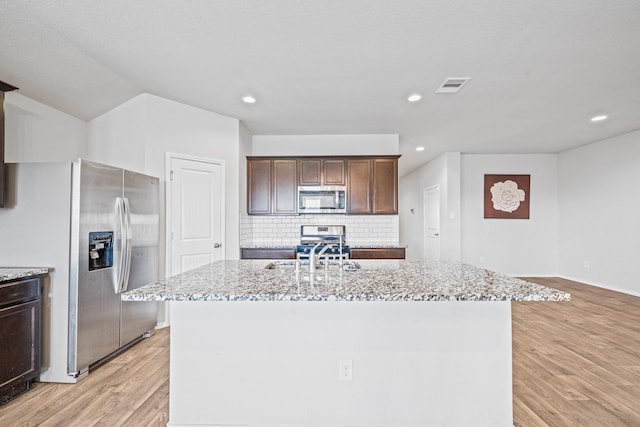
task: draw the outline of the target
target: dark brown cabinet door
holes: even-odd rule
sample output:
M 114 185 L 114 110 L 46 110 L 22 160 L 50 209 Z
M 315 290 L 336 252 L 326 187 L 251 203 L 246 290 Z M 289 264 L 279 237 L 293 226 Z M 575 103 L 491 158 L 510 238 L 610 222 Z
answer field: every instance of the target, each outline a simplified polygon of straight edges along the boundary
M 322 159 L 304 159 L 299 161 L 299 185 L 304 186 L 320 185 L 322 182 Z
M 41 283 L 39 278 L 31 278 L 17 281 L 0 283 L 0 349 L 0 404 L 4 404 L 20 393 L 30 388 L 30 384 L 40 372 L 40 353 L 41 337 L 40 330 L 41 308 L 40 291 Z
M 299 179 L 298 184 L 302 186 L 324 185 L 333 186 L 345 186 L 345 159 L 330 159 L 314 158 L 312 159 L 301 159 L 299 162 Z
M 5 133 L 4 129 L 5 123 L 4 119 L 5 111 L 4 105 L 5 93 L 19 89 L 18 88 L 2 81 L 0 81 L 0 208 L 3 208 L 5 204 L 5 175 L 4 150 L 5 144 L 4 137 Z
M 323 183 L 326 185 L 345 185 L 345 161 L 341 159 L 324 159 L 323 162 Z
M 352 214 L 368 214 L 372 213 L 371 195 L 371 160 L 367 159 L 360 159 L 356 160 L 347 160 L 347 213 Z
M 397 193 L 398 185 L 397 159 L 373 159 L 373 204 L 372 211 L 376 214 L 398 214 L 398 197 Z
M 297 183 L 296 179 L 297 165 L 297 160 L 273 160 L 273 208 L 272 213 L 277 214 L 297 214 Z
M 4 208 L 4 191 L 5 187 L 4 180 L 5 173 L 4 154 L 4 145 L 5 147 L 4 136 L 5 133 L 4 128 L 4 91 L 0 90 L 0 208 Z
M 247 208 L 249 214 L 260 215 L 271 214 L 271 189 L 272 185 L 271 172 L 271 167 L 272 161 L 268 159 L 252 160 L 247 160 L 247 191 L 248 195 Z

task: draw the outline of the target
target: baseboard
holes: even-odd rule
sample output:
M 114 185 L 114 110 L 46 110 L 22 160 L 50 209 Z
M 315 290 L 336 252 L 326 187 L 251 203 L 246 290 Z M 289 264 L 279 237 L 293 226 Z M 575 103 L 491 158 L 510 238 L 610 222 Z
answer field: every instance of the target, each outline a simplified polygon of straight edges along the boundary
M 626 294 L 634 296 L 640 297 L 640 292 L 609 286 L 604 284 L 585 281 L 584 279 L 575 278 L 568 276 L 562 275 L 558 275 L 554 277 L 556 277 L 581 283 L 588 285 L 597 287 L 609 290 Z
M 162 323 L 158 323 L 156 327 L 156 330 L 166 328 L 170 326 L 169 323 L 165 322 L 160 322 Z
M 556 274 L 509 274 L 510 277 L 520 278 L 525 277 L 534 277 L 549 278 L 560 277 Z

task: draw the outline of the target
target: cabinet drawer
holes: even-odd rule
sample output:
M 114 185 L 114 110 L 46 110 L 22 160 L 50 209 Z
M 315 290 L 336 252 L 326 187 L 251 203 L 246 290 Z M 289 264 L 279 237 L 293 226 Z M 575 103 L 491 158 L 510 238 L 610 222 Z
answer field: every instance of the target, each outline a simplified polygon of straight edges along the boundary
M 0 307 L 2 307 L 20 302 L 32 300 L 38 298 L 40 294 L 40 278 L 31 278 L 29 279 L 21 280 L 0 284 Z
M 295 259 L 296 257 L 295 249 L 283 248 L 241 248 L 241 259 Z
M 352 248 L 350 251 L 350 258 L 353 259 L 405 259 L 405 248 Z

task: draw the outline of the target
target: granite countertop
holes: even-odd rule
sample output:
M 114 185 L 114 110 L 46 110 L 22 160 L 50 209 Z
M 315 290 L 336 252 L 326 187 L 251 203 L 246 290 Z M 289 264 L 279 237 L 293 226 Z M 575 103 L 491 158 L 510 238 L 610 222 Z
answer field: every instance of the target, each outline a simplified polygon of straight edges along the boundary
M 32 267 L 34 268 L 14 268 L 0 267 L 0 283 L 18 279 L 33 276 L 35 276 L 48 273 L 48 268 Z
M 270 260 L 221 260 L 122 294 L 122 299 L 126 301 L 568 301 L 571 295 L 553 289 L 469 265 L 451 262 L 393 260 L 357 262 L 363 267 L 355 271 L 341 271 L 335 267 L 328 271 L 320 270 L 311 275 L 305 270 L 296 273 L 291 266 L 294 262 L 272 262 L 282 267 L 265 269 Z

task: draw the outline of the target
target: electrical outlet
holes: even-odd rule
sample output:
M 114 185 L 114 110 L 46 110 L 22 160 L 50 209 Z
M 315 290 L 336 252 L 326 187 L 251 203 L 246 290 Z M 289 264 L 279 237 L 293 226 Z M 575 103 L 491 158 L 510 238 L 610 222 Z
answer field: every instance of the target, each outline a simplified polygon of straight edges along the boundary
M 340 360 L 339 363 L 339 380 L 342 381 L 351 381 L 352 379 L 352 371 L 353 365 L 352 360 Z

